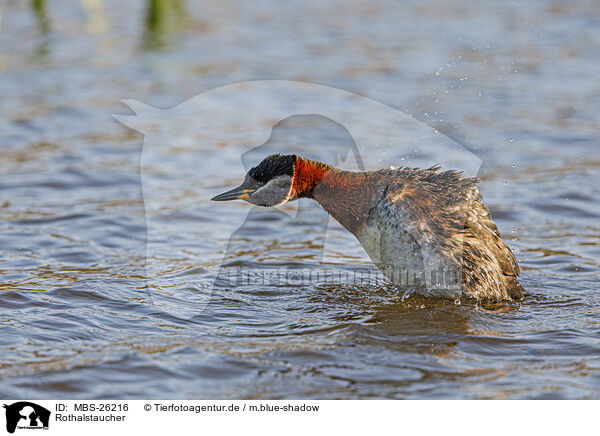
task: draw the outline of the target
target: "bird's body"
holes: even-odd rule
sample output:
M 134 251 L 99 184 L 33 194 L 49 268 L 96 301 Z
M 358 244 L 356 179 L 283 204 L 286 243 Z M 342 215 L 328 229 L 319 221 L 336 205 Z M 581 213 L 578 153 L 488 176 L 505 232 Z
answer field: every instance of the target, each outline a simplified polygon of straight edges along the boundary
M 387 278 L 397 285 L 414 290 L 421 295 L 454 298 L 464 296 L 482 300 L 501 301 L 521 298 L 523 289 L 518 281 L 519 267 L 512 252 L 502 239 L 481 197 L 474 178 L 465 178 L 455 171 L 440 171 L 438 167 L 426 169 L 403 168 L 361 172 L 344 171 L 323 163 L 291 155 L 287 156 L 275 155 L 267 158 L 258 166 L 249 171 L 243 186 L 213 199 L 218 200 L 245 198 L 252 203 L 267 206 L 277 205 L 302 197 L 313 198 L 343 226 L 356 237 L 372 260 Z

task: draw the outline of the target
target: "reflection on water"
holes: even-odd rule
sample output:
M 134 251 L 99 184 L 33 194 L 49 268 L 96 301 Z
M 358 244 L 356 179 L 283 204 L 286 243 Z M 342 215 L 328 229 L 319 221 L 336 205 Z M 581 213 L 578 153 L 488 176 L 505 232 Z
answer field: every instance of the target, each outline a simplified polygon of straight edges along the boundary
M 147 0 L 146 20 L 145 47 L 149 49 L 160 49 L 168 47 L 168 35 L 174 31 L 184 29 L 186 24 L 186 19 L 185 2 L 181 0 Z
M 46 6 L 47 4 L 46 0 L 33 0 L 31 3 L 33 10 L 35 13 L 38 25 L 41 31 L 44 33 L 48 32 L 50 29 L 50 24 Z
M 577 1 L 566 7 L 537 0 L 516 6 L 490 2 L 458 6 L 457 2 L 386 2 L 224 4 L 174 0 L 53 2 L 11 2 L 0 6 L 0 91 L 3 97 L 0 196 L 0 396 L 16 398 L 548 398 L 600 398 L 600 295 L 598 284 L 600 261 L 598 127 L 598 66 L 594 43 L 598 41 L 598 3 Z M 143 201 L 140 171 L 141 135 L 115 122 L 111 113 L 128 113 L 118 100 L 133 97 L 165 109 L 216 86 L 269 77 L 322 83 L 372 97 L 402 110 L 462 143 L 483 160 L 481 189 L 496 222 L 521 263 L 526 299 L 516 304 L 471 305 L 409 297 L 374 276 L 358 282 L 347 278 L 372 266 L 359 244 L 312 201 L 303 200 L 280 209 L 255 208 L 239 203 L 208 205 L 208 198 L 241 180 L 244 170 L 274 151 L 292 152 L 360 168 L 374 156 L 361 158 L 346 128 L 322 116 L 301 114 L 278 121 L 266 143 L 248 153 L 247 135 L 232 122 L 220 142 L 211 144 L 195 129 L 166 137 L 161 158 L 146 161 L 150 186 L 164 186 L 181 174 L 179 188 L 161 193 L 159 208 Z M 265 274 L 274 269 L 291 272 L 287 280 L 227 285 L 227 273 L 234 267 Z M 417 143 L 409 156 L 390 149 L 376 157 L 383 164 L 408 165 L 425 156 Z M 302 282 L 293 274 L 303 271 L 333 274 L 333 280 Z M 147 261 L 161 266 L 155 272 L 146 268 Z M 202 286 L 217 276 L 216 287 Z M 146 242 L 155 247 L 147 259 Z

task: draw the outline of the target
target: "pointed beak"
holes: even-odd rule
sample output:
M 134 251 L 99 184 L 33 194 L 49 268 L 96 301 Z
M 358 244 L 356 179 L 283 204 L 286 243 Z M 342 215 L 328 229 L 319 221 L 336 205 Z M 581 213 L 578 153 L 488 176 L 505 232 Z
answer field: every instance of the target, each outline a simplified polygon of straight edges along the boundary
M 242 185 L 231 190 L 218 195 L 212 198 L 211 201 L 226 201 L 238 199 L 248 199 L 252 193 L 256 190 L 254 189 L 247 189 Z

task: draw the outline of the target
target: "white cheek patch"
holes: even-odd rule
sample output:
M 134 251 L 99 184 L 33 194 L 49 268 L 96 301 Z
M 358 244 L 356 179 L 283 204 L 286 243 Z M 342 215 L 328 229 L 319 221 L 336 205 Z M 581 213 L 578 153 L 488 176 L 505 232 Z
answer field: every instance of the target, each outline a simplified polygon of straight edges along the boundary
M 283 176 L 278 176 L 272 179 L 266 184 L 255 192 L 248 201 L 255 204 L 270 206 L 278 206 L 287 202 L 291 196 L 292 188 L 292 177 L 287 175 L 281 175 Z
M 281 202 L 274 205 L 275 206 L 279 206 L 284 204 L 288 202 L 291 196 L 293 189 L 293 177 L 287 176 L 279 176 L 286 179 L 286 183 L 289 183 L 289 187 L 287 193 L 285 197 Z

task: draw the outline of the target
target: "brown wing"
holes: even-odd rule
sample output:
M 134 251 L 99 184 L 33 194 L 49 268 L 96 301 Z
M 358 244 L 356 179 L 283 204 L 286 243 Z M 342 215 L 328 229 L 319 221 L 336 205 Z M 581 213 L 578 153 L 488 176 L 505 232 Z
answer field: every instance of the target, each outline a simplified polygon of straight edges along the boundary
M 492 220 L 476 185 L 476 179 L 463 177 L 456 171 L 439 171 L 437 167 L 426 170 L 402 169 L 395 173 L 394 182 L 387 184 L 382 201 L 388 205 L 381 208 L 380 214 L 394 213 L 396 222 L 413 234 L 416 240 L 425 240 L 427 244 L 434 243 L 450 264 L 460 265 L 463 273 L 463 288 L 467 295 L 480 299 L 496 300 L 517 299 L 522 298 L 523 289 L 517 280 L 520 270 L 514 255 L 508 246 L 502 239 L 496 225 Z
M 484 257 L 489 257 L 492 262 L 497 263 L 500 275 L 497 279 L 502 287 L 502 295 L 505 291 L 511 299 L 520 299 L 523 295 L 523 288 L 519 283 L 517 278 L 520 273 L 520 268 L 513 253 L 506 243 L 501 237 L 498 229 L 496 225 L 492 220 L 487 206 L 483 203 L 481 195 L 476 187 L 473 187 L 469 197 L 470 207 L 466 217 L 465 228 L 467 237 L 465 243 L 468 245 L 472 245 L 484 253 Z M 477 244 L 472 238 L 476 238 Z

